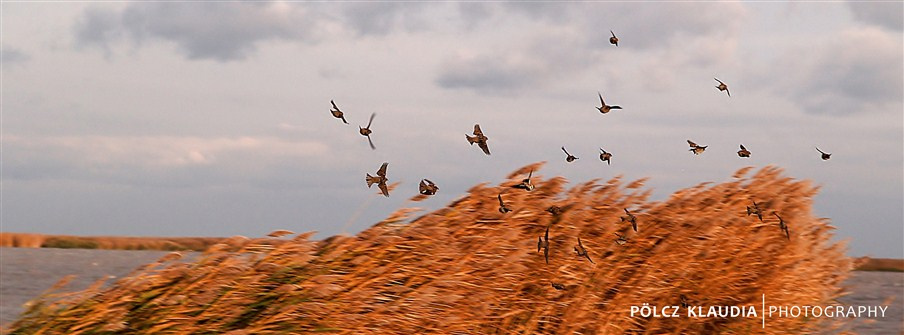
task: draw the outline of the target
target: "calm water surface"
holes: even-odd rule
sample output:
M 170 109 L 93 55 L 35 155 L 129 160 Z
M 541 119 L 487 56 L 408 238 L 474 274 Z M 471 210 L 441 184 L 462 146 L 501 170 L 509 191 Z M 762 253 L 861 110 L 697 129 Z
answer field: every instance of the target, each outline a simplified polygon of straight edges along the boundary
M 86 288 L 99 279 L 110 276 L 123 277 L 139 266 L 156 260 L 169 253 L 164 251 L 131 251 L 109 250 L 59 249 L 0 248 L 0 325 L 7 325 L 24 311 L 23 304 L 40 294 L 67 275 L 73 274 L 77 276 L 67 287 L 67 291 L 78 290 Z M 884 318 L 872 320 L 864 318 L 851 320 L 844 328 L 862 334 L 904 334 L 904 273 L 882 272 L 855 272 L 845 284 L 852 293 L 839 301 L 846 305 L 882 305 L 889 306 Z

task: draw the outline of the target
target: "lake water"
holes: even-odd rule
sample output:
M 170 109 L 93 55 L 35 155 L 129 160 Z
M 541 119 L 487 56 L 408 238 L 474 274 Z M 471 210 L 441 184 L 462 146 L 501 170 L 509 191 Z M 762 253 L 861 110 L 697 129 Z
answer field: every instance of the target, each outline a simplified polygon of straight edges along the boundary
M 137 267 L 156 260 L 169 253 L 160 251 L 132 251 L 110 250 L 9 248 L 0 248 L 0 325 L 6 325 L 12 321 L 23 311 L 23 304 L 40 294 L 67 275 L 73 274 L 77 276 L 67 287 L 67 291 L 84 289 L 96 281 L 106 276 L 125 276 Z M 888 305 L 885 317 L 872 320 L 864 318 L 851 320 L 845 328 L 861 334 L 904 334 L 904 273 L 884 272 L 855 272 L 846 284 L 852 293 L 840 300 L 843 305 Z

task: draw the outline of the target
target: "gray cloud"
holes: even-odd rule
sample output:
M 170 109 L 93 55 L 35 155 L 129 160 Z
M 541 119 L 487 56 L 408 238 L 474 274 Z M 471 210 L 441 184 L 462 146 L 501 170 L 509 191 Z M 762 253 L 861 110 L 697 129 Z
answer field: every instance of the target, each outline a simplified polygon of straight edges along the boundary
M 855 18 L 860 21 L 881 26 L 893 30 L 901 31 L 904 30 L 904 3 L 898 1 L 888 2 L 874 2 L 846 1 Z
M 900 39 L 875 28 L 845 30 L 839 37 L 790 51 L 769 68 L 774 69 L 758 80 L 762 86 L 771 87 L 801 106 L 806 112 L 815 114 L 846 115 L 857 113 L 881 111 L 895 111 L 900 113 L 904 85 L 901 75 L 904 70 L 901 61 L 904 56 Z M 858 41 L 856 47 L 851 47 L 850 41 Z M 788 76 L 788 70 L 793 68 L 794 76 Z
M 7 46 L 2 46 L 2 51 L 0 51 L 0 57 L 4 65 L 9 65 L 20 64 L 28 61 L 31 57 L 26 53 L 18 49 Z
M 270 40 L 298 40 L 312 42 L 316 40 L 319 19 L 302 8 L 280 3 L 206 3 L 202 2 L 180 3 L 132 3 L 120 12 L 98 9 L 88 9 L 77 23 L 75 29 L 77 46 L 90 46 L 99 47 L 109 52 L 110 46 L 126 35 L 139 44 L 147 40 L 158 39 L 174 42 L 181 53 L 190 59 L 212 59 L 220 61 L 242 60 L 252 54 L 260 43 Z
M 448 61 L 444 67 L 444 71 L 437 77 L 436 84 L 444 88 L 457 89 L 461 88 L 474 90 L 484 94 L 510 94 L 519 88 L 537 85 L 539 80 L 543 78 L 548 70 L 547 64 L 539 64 L 528 59 L 520 59 L 512 57 L 484 55 L 472 58 L 462 57 Z
M 410 32 L 428 29 L 428 21 L 421 18 L 424 8 L 424 4 L 398 2 L 366 2 L 353 4 L 345 7 L 343 11 L 344 15 L 342 19 L 359 35 L 386 35 L 400 28 Z
M 608 42 L 610 29 L 615 30 L 622 40 L 618 51 L 630 58 L 647 60 L 643 75 L 657 74 L 661 77 L 671 77 L 668 73 L 687 67 L 705 67 L 723 62 L 731 56 L 737 46 L 736 39 L 740 24 L 746 16 L 746 10 L 740 4 L 676 4 L 649 6 L 632 4 L 610 3 L 600 4 L 506 3 L 459 7 L 462 17 L 471 11 L 480 13 L 483 20 L 510 20 L 506 24 L 524 27 L 507 42 L 515 46 L 505 47 L 494 46 L 493 50 L 483 50 L 475 55 L 449 57 L 441 66 L 435 82 L 440 87 L 452 89 L 472 89 L 481 94 L 511 93 L 525 86 L 536 86 L 554 80 L 567 80 L 581 71 L 587 71 L 600 64 L 608 64 L 623 59 L 613 53 L 614 49 Z M 615 67 L 608 69 L 595 69 L 604 72 L 611 80 Z M 667 87 L 672 80 L 656 81 Z

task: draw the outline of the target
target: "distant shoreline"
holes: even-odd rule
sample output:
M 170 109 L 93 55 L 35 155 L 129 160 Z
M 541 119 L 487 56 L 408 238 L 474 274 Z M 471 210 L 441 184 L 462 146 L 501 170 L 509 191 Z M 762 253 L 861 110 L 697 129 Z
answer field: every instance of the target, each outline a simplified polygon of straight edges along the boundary
M 0 247 L 35 248 L 67 248 L 90 249 L 125 250 L 195 251 L 203 251 L 212 245 L 221 242 L 226 237 L 141 237 L 53 235 L 30 233 L 22 233 L 0 232 Z M 904 259 L 861 257 L 854 259 L 854 271 L 871 271 L 904 272 Z

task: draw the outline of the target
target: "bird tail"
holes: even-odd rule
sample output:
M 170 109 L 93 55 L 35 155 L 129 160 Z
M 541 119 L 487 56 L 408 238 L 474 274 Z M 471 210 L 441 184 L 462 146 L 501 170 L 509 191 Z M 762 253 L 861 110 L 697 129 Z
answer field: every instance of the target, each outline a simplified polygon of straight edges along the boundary
M 473 137 L 466 134 L 465 133 L 466 139 L 467 139 L 469 143 L 473 145 L 473 144 L 478 142 L 478 140 L 477 136 L 473 136 Z
M 368 188 L 369 188 L 376 182 L 374 177 L 368 174 L 366 174 L 366 180 Z

